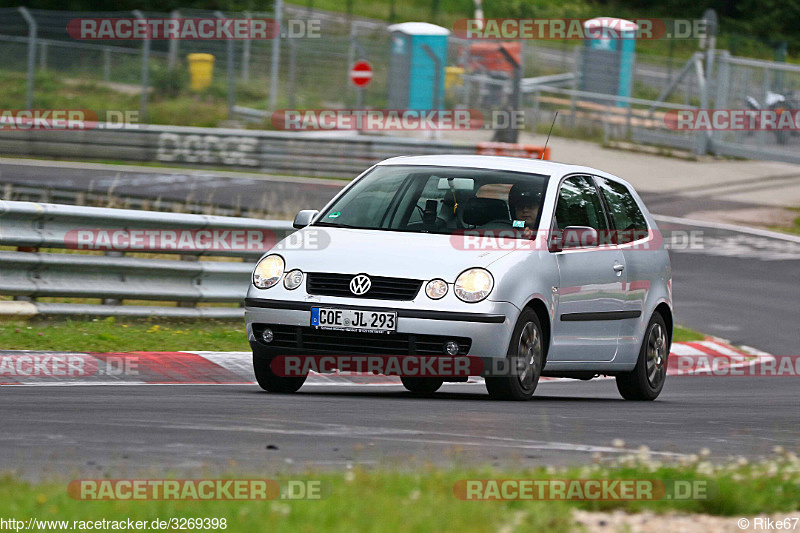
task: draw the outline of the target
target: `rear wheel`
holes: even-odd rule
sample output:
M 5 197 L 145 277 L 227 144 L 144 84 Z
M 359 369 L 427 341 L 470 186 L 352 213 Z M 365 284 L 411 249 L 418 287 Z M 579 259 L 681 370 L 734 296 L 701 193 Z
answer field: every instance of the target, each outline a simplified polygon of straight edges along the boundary
M 407 377 L 401 377 L 401 381 L 404 387 L 411 392 L 422 394 L 431 394 L 437 391 L 443 384 L 443 379 L 431 378 Z
M 660 313 L 655 313 L 651 319 L 646 331 L 635 368 L 630 372 L 617 376 L 616 381 L 619 392 L 625 400 L 644 401 L 651 401 L 657 398 L 662 390 L 665 382 L 670 343 L 666 325 L 664 320 Z
M 508 400 L 528 400 L 532 397 L 540 378 L 544 360 L 544 349 L 543 338 L 538 317 L 532 309 L 526 308 L 521 314 L 515 327 L 507 354 L 507 366 L 511 370 L 508 376 L 496 377 L 486 377 L 485 382 L 490 396 L 495 399 Z
M 275 393 L 293 393 L 300 389 L 304 383 L 307 376 L 297 377 L 285 377 L 276 375 L 269 365 L 273 358 L 253 353 L 253 366 L 256 379 L 259 385 L 263 390 Z

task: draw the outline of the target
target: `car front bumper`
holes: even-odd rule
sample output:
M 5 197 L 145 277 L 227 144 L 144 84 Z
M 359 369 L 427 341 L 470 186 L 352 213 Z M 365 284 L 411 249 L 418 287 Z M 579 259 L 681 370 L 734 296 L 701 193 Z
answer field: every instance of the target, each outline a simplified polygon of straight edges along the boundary
M 486 301 L 475 304 L 466 304 L 470 308 L 455 310 L 433 309 L 420 309 L 410 306 L 411 302 L 394 302 L 382 300 L 360 300 L 356 303 L 341 303 L 341 299 L 333 298 L 328 301 L 295 301 L 248 298 L 244 301 L 248 338 L 254 351 L 264 354 L 279 355 L 304 352 L 303 348 L 291 349 L 270 347 L 254 335 L 253 326 L 266 324 L 310 328 L 311 307 L 358 308 L 397 312 L 397 334 L 424 335 L 470 339 L 470 348 L 466 355 L 492 359 L 505 358 L 510 338 L 520 310 L 511 303 Z M 306 351 L 310 354 L 320 354 L 320 350 Z M 375 334 L 375 338 L 385 338 L 385 335 Z

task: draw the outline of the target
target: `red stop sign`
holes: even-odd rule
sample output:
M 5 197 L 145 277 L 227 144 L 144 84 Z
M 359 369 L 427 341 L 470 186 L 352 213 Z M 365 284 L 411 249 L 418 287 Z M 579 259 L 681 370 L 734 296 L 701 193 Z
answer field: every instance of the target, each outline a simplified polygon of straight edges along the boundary
M 364 87 L 370 83 L 373 75 L 372 67 L 368 61 L 361 60 L 355 63 L 352 67 L 349 74 L 352 83 L 357 87 Z

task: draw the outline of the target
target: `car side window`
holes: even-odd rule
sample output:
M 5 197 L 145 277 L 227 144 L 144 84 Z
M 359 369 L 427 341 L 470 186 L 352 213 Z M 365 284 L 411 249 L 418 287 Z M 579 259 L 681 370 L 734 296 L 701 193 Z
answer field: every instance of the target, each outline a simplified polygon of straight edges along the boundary
M 646 220 L 634 197 L 624 185 L 604 178 L 597 178 L 599 187 L 608 206 L 611 219 L 615 229 L 619 232 L 617 241 L 620 245 L 642 237 L 641 232 L 647 232 L 648 228 Z
M 570 226 L 588 226 L 599 231 L 608 229 L 602 206 L 602 202 L 591 179 L 585 176 L 573 176 L 563 181 L 560 187 L 558 200 L 556 208 L 556 221 L 559 229 L 563 229 Z

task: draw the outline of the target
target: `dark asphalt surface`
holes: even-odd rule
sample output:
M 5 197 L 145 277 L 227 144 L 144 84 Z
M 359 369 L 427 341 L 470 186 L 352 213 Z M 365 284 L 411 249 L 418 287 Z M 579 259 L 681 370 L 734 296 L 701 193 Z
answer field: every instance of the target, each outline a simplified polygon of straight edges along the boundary
M 596 450 L 608 453 L 613 439 L 623 439 L 630 450 L 642 445 L 662 453 L 694 453 L 705 446 L 720 460 L 732 455 L 761 456 L 777 445 L 795 449 L 800 445 L 800 412 L 797 408 L 798 378 L 702 377 L 672 377 L 660 399 L 652 403 L 622 402 L 612 380 L 541 384 L 532 403 L 490 402 L 483 386 L 447 385 L 432 399 L 417 398 L 396 387 L 306 387 L 293 396 L 269 395 L 252 386 L 137 386 L 3 387 L 0 417 L 0 463 L 7 469 L 19 469 L 31 477 L 67 472 L 123 474 L 147 470 L 196 473 L 198 468 L 220 471 L 257 468 L 280 470 L 313 467 L 341 468 L 350 463 L 403 467 L 432 461 L 439 464 L 483 462 L 501 465 L 565 464 L 589 461 Z M 800 355 L 800 243 L 705 228 L 706 249 L 672 252 L 676 320 L 681 324 L 779 355 Z M 264 188 L 262 183 L 247 177 L 238 190 L 237 181 L 220 183 L 212 174 L 193 183 L 188 173 L 179 173 L 184 187 L 215 187 L 218 201 L 225 195 L 248 199 L 248 187 Z M 698 208 L 691 199 L 646 196 L 655 213 L 679 216 Z M 303 190 L 286 193 L 303 200 L 308 192 L 307 207 L 319 207 L 336 188 L 304 183 Z M 80 187 L 89 171 L 62 172 L 58 183 Z M 21 181 L 54 180 L 53 172 L 25 167 Z M 122 175 L 139 195 L 148 193 L 147 176 Z M 158 188 L 159 194 L 180 194 L 180 182 Z M 18 170 L 2 164 L 2 181 L 9 181 Z M 661 224 L 662 229 L 703 229 L 696 227 Z M 292 183 L 277 181 L 272 185 L 292 189 Z
M 673 296 L 676 322 L 697 330 L 727 339 L 738 345 L 748 345 L 775 355 L 800 355 L 800 242 L 781 241 L 727 231 L 677 225 L 668 225 L 676 229 L 704 231 L 704 239 L 713 252 L 726 255 L 681 252 L 675 251 L 670 254 L 673 268 Z M 758 258 L 768 256 L 777 249 L 786 250 L 787 259 L 768 260 Z M 661 224 L 662 231 L 667 231 L 666 224 Z
M 626 402 L 619 397 L 613 381 L 542 383 L 531 403 L 491 401 L 479 385 L 449 385 L 431 399 L 416 398 L 399 387 L 307 387 L 293 396 L 265 394 L 253 386 L 213 386 L 21 387 L 3 390 L 2 433 L 0 437 L 0 464 L 35 475 L 67 473 L 91 477 L 132 475 L 140 471 L 187 473 L 207 468 L 207 472 L 344 468 L 348 463 L 401 469 L 431 462 L 442 465 L 484 463 L 500 466 L 557 465 L 590 461 L 596 450 L 613 456 L 612 440 L 623 439 L 630 451 L 643 444 L 655 451 L 670 453 L 695 453 L 707 446 L 718 460 L 730 455 L 755 457 L 768 454 L 776 444 L 795 450 L 799 439 L 800 412 L 796 407 L 796 378 L 684 377 L 669 379 L 664 393 L 655 403 Z
M 90 165 L 91 168 L 78 168 L 80 163 L 65 163 L 49 167 L 47 162 L 37 165 L 4 161 L 0 165 L 0 182 L 21 185 L 34 185 L 79 191 L 88 191 L 116 196 L 143 196 L 173 201 L 189 200 L 226 206 L 240 206 L 280 213 L 293 213 L 304 208 L 320 208 L 331 199 L 346 182 L 341 180 L 299 178 L 204 170 L 189 170 L 123 166 L 117 165 Z

